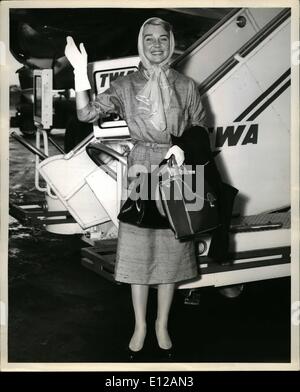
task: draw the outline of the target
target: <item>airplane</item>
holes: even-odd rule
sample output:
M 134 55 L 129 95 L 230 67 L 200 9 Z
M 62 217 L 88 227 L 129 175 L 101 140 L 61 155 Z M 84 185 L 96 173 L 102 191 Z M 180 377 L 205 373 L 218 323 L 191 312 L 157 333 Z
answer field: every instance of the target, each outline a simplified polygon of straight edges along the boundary
M 72 123 L 69 128 L 70 119 L 74 113 L 74 106 L 69 93 L 74 87 L 73 69 L 64 55 L 66 36 L 71 35 L 77 43 L 84 42 L 89 55 L 90 62 L 106 59 L 137 55 L 136 40 L 139 28 L 145 19 L 154 16 L 165 18 L 172 23 L 176 32 L 176 44 L 175 55 L 179 54 L 199 36 L 203 34 L 221 18 L 229 12 L 230 8 L 213 9 L 209 8 L 204 9 L 114 8 L 100 8 L 44 8 L 10 9 L 10 52 L 20 66 L 16 71 L 19 79 L 20 89 L 20 101 L 17 106 L 17 113 L 11 120 L 12 127 L 19 127 L 23 135 L 30 135 L 35 133 L 35 127 L 32 116 L 32 102 L 33 70 L 51 68 L 53 72 L 53 89 L 60 91 L 53 103 L 55 110 L 53 121 L 53 128 L 66 128 L 66 149 L 70 149 L 76 145 L 84 131 L 80 130 L 79 135 L 75 135 L 76 122 Z M 121 21 L 116 27 L 115 20 Z M 89 128 L 86 133 L 90 132 Z
M 207 286 L 228 287 L 254 281 L 290 276 L 291 228 L 290 163 L 290 92 L 291 78 L 290 49 L 290 31 L 291 19 L 290 10 L 285 8 L 237 8 L 228 10 L 216 24 L 173 60 L 172 66 L 197 82 L 208 117 L 211 148 L 218 153 L 215 159 L 224 181 L 240 190 L 235 203 L 230 232 L 230 262 L 219 265 L 207 256 L 211 239 L 210 235 L 201 235 L 196 241 L 200 274 L 197 279 L 180 284 L 179 289 L 188 290 L 190 298 L 195 289 Z M 30 146 L 15 135 L 15 137 L 36 154 L 37 173 L 46 181 L 47 186 L 40 189 L 45 196 L 47 208 L 10 205 L 11 214 L 21 219 L 30 216 L 42 223 L 49 232 L 65 234 L 79 234 L 90 246 L 82 249 L 82 264 L 109 280 L 114 281 L 113 275 L 118 223 L 117 216 L 124 191 L 122 181 L 126 167 L 126 155 L 132 146 L 126 122 L 115 115 L 92 124 L 92 132 L 68 152 L 48 157 L 48 150 L 41 151 L 40 137 L 46 141 L 49 136 L 45 128 L 51 128 L 51 115 L 48 104 L 47 120 L 43 119 L 35 106 L 36 121 L 40 123 L 37 130 L 37 146 Z M 139 61 L 137 55 L 113 59 L 92 61 L 87 65 L 93 96 L 107 89 L 112 79 L 136 71 Z M 35 76 L 43 78 L 43 83 L 35 82 L 35 87 L 46 101 L 52 81 L 47 70 L 34 71 Z M 89 146 L 95 146 L 99 152 L 99 160 L 96 164 L 88 154 Z M 48 84 L 49 88 L 42 92 L 40 86 Z

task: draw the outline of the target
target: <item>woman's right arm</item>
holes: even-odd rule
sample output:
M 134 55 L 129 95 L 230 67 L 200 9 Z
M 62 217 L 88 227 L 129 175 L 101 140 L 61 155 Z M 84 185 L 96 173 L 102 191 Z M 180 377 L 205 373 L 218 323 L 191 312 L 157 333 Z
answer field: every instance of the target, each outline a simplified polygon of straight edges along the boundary
M 89 95 L 87 90 L 83 90 L 85 91 L 76 91 L 76 107 L 78 120 L 84 122 L 92 122 L 96 120 L 99 115 L 96 111 L 89 99 Z
M 89 97 L 88 90 L 84 90 L 86 91 L 80 91 L 76 92 L 76 107 L 77 111 L 82 109 L 88 105 L 89 103 Z
M 98 119 L 101 115 L 105 115 L 107 113 L 117 113 L 123 117 L 124 117 L 124 109 L 122 101 L 114 86 L 112 84 L 104 93 L 97 95 L 95 101 L 90 101 L 88 90 L 92 89 L 87 76 L 87 54 L 83 44 L 81 43 L 78 49 L 72 37 L 67 37 L 67 44 L 65 50 L 65 54 L 74 69 L 77 117 L 81 122 L 93 122 Z
M 76 100 L 77 116 L 79 121 L 86 122 L 92 122 L 96 121 L 99 117 L 103 117 L 111 113 L 115 113 L 119 114 L 121 118 L 125 119 L 125 112 L 122 98 L 121 97 L 121 91 L 118 92 L 114 82 L 112 82 L 109 88 L 104 92 L 96 96 L 95 100 L 90 101 L 87 91 L 76 92 Z

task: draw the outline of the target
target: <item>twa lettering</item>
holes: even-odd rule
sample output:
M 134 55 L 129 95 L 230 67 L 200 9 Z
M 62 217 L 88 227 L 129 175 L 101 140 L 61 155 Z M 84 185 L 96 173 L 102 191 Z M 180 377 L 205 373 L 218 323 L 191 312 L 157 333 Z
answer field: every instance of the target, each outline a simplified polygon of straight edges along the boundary
M 100 87 L 103 88 L 106 84 L 107 77 L 109 79 L 109 83 L 110 83 L 119 77 L 127 75 L 135 71 L 131 70 L 128 70 L 130 71 L 121 71 L 109 73 L 104 73 L 100 75 Z
M 227 144 L 229 146 L 233 146 L 251 144 L 257 144 L 258 138 L 258 124 L 251 124 L 249 125 L 245 124 L 243 125 L 232 125 L 224 127 L 209 128 L 209 132 L 215 134 L 215 148 L 220 148 Z
M 135 68 L 128 68 L 128 69 L 100 72 L 96 72 L 95 74 L 97 90 L 97 93 L 101 93 L 107 89 L 110 85 L 111 82 L 115 80 L 119 77 L 122 77 L 127 75 L 135 71 Z

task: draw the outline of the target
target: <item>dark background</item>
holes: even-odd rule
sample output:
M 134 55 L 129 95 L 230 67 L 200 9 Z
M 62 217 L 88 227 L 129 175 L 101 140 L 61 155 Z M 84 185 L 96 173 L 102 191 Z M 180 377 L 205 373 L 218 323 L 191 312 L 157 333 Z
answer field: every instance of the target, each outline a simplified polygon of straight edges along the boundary
M 93 61 L 108 58 L 128 56 L 137 54 L 137 37 L 140 27 L 146 19 L 155 16 L 165 19 L 173 25 L 176 42 L 176 50 L 184 50 L 207 31 L 232 9 L 228 8 L 220 9 L 179 9 L 107 8 L 51 9 L 18 9 L 10 10 L 10 44 L 11 50 L 15 57 L 20 60 L 31 57 L 43 58 L 50 57 L 63 57 L 66 35 L 72 35 L 77 42 L 84 42 L 89 56 L 89 61 Z

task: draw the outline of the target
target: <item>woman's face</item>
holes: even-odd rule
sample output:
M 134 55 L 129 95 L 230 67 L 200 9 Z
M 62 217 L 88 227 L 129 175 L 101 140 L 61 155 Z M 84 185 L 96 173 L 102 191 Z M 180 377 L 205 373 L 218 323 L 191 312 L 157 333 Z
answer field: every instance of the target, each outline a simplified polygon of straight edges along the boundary
M 144 27 L 143 36 L 143 45 L 144 53 L 147 59 L 153 64 L 158 64 L 165 60 L 169 56 L 170 46 L 169 33 L 160 25 L 153 25 L 149 24 Z

